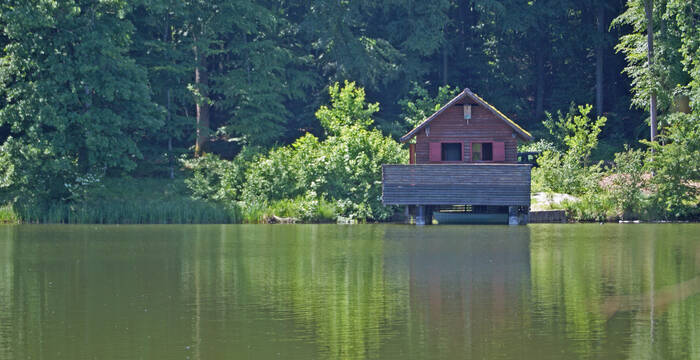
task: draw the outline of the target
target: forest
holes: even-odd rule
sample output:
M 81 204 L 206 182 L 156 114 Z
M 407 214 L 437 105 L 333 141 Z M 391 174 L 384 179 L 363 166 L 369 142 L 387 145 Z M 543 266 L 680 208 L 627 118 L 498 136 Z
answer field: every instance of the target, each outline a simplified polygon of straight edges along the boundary
M 656 219 L 697 219 L 700 172 L 700 0 L 527 0 L 344 1 L 224 0 L 101 0 L 4 0 L 0 6 L 0 217 L 4 222 L 141 223 L 262 222 L 274 215 L 308 221 L 334 221 L 339 218 L 373 221 L 389 220 L 396 209 L 381 206 L 381 163 L 407 163 L 407 149 L 396 140 L 464 87 L 470 88 L 532 133 L 537 140 L 522 149 L 543 151 L 539 168 L 533 170 L 533 192 L 570 195 L 572 199 L 558 204 L 579 220 Z

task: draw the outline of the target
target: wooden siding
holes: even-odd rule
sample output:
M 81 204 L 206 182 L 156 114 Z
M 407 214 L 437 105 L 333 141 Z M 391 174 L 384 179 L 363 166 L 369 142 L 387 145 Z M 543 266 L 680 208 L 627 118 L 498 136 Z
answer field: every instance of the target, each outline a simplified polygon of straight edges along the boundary
M 383 165 L 383 190 L 382 200 L 385 205 L 485 205 L 508 206 L 530 206 L 530 165 L 512 164 L 479 163 L 477 164 L 434 164 L 412 165 Z
M 463 156 L 464 162 L 471 162 L 471 142 L 505 142 L 505 163 L 517 163 L 517 139 L 513 137 L 513 129 L 482 106 L 472 106 L 472 117 L 468 122 L 464 119 L 463 106 L 459 104 L 447 109 L 430 123 L 429 137 L 423 129 L 416 134 L 416 164 L 430 164 L 430 142 L 464 142 Z

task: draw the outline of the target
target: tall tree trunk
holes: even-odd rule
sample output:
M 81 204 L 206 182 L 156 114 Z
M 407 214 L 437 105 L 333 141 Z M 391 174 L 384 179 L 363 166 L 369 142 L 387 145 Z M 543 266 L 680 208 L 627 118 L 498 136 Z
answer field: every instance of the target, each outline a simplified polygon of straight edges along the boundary
M 205 144 L 208 142 L 210 130 L 210 106 L 208 100 L 208 77 L 206 57 L 199 53 L 196 45 L 194 48 L 196 65 L 195 68 L 195 85 L 199 93 L 196 102 L 196 122 L 197 124 L 196 133 L 195 156 L 198 157 L 202 155 L 204 150 Z
M 598 36 L 596 46 L 596 74 L 595 72 L 596 80 L 596 113 L 599 118 L 603 115 L 604 85 L 604 75 L 603 71 L 604 55 L 605 18 L 605 13 L 604 2 L 600 2 L 597 12 L 597 30 Z
M 170 179 L 174 179 L 174 172 L 172 148 L 172 137 L 170 134 L 168 137 L 168 155 L 169 173 Z M 167 121 L 170 126 L 172 119 L 171 114 L 171 89 L 167 89 Z
M 543 104 L 544 96 L 545 77 L 544 60 L 544 53 L 541 47 L 535 51 L 537 51 L 535 55 L 536 59 L 536 94 L 535 121 L 541 121 L 544 117 L 544 102 Z
M 172 148 L 172 134 L 168 134 L 168 153 L 167 151 L 169 170 L 169 175 L 170 179 L 174 179 L 174 170 Z M 172 126 L 171 99 L 171 89 L 169 86 L 166 92 L 167 102 L 167 122 L 168 126 Z M 166 17 L 163 33 L 163 41 L 167 43 L 168 46 L 170 46 L 171 40 L 169 22 Z
M 443 72 L 442 70 L 443 79 L 442 83 L 445 87 L 448 83 L 448 76 L 447 71 L 448 73 L 448 60 L 447 45 L 447 41 L 443 47 Z
M 645 0 L 644 4 L 647 23 L 647 46 L 648 50 L 647 53 L 650 75 L 654 78 L 653 60 L 654 56 L 653 41 L 653 0 Z M 650 98 L 650 140 L 654 141 L 657 135 L 657 102 L 655 89 L 652 87 Z

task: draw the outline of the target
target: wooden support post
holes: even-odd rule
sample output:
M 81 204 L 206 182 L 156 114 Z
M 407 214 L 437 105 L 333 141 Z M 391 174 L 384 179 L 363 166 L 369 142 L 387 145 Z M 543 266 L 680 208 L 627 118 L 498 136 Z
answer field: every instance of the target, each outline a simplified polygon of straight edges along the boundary
M 518 217 L 518 207 L 516 206 L 509 206 L 508 209 L 508 224 L 511 225 L 517 225 L 519 224 Z
M 529 220 L 529 213 L 528 208 L 517 206 L 508 206 L 508 225 L 526 225 Z
M 424 205 L 418 205 L 417 208 L 417 212 L 415 220 L 415 224 L 418 225 L 426 225 L 426 206 Z
M 519 213 L 519 224 L 522 225 L 527 225 L 529 221 L 529 208 L 527 207 L 521 207 Z

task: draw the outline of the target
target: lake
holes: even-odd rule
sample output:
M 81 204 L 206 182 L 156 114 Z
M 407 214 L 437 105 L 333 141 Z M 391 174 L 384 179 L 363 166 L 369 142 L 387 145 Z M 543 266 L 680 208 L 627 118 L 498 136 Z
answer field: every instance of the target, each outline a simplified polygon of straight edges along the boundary
M 0 359 L 491 359 L 700 359 L 700 224 L 535 224 L 527 226 L 291 225 L 122 226 L 86 226 L 21 225 L 0 227 Z

